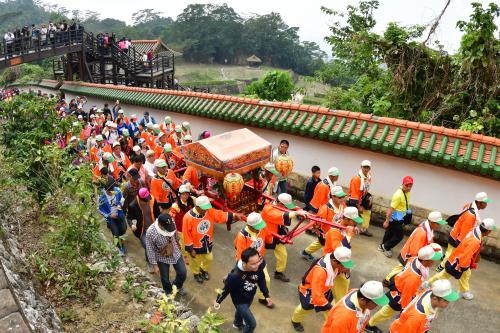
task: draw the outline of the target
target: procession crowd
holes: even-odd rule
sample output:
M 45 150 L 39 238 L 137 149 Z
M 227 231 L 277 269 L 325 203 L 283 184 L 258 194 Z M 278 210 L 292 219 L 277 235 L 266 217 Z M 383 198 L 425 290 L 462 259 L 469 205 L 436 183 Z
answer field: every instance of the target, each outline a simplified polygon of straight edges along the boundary
M 259 201 L 260 209 L 247 215 L 223 211 L 213 207 L 211 199 L 205 195 L 204 186 L 211 181 L 197 169 L 184 163 L 183 147 L 195 141 L 210 138 L 210 131 L 204 131 L 194 138 L 188 121 L 176 125 L 169 115 L 158 121 L 147 112 L 140 116 L 123 109 L 119 101 L 112 106 L 89 106 L 84 96 L 70 100 L 60 99 L 53 110 L 62 118 L 73 117 L 73 126 L 69 133 L 58 138 L 60 146 L 70 154 L 75 165 L 90 163 L 93 169 L 93 180 L 100 189 L 99 208 L 121 254 L 126 255 L 125 233 L 129 228 L 141 243 L 150 272 L 159 274 L 165 294 L 176 292 L 179 296 L 197 291 L 184 289 L 188 266 L 194 280 L 201 285 L 210 279 L 214 223 L 230 225 L 239 220 L 244 222 L 234 241 L 234 267 L 225 267 L 229 272 L 213 305 L 217 310 L 228 295 L 235 306 L 234 328 L 247 333 L 254 332 L 258 324 L 250 309 L 256 294 L 258 303 L 270 309 L 276 307 L 271 297 L 269 268 L 264 259 L 266 251 L 273 251 L 276 261 L 273 277 L 282 283 L 290 283 L 290 277 L 286 275 L 288 245 L 282 242 L 283 237 L 298 221 L 315 217 L 328 223 L 318 223 L 310 230 L 316 238 L 307 248 L 301 250 L 301 256 L 312 263 L 298 283 L 297 305 L 289 321 L 296 331 L 303 332 L 305 316 L 314 311 L 325 313 L 322 333 L 381 332 L 377 325 L 391 320 L 390 333 L 421 333 L 429 331 L 436 314 L 460 298 L 467 300 L 474 298 L 469 285 L 472 270 L 476 269 L 480 250 L 485 238 L 496 228 L 493 219 L 479 216 L 491 200 L 485 192 L 478 193 L 454 215 L 445 220 L 440 212 L 434 211 L 414 229 L 397 255 L 398 263 L 381 281 L 367 281 L 358 288 L 350 288 L 350 278 L 353 265 L 351 243 L 360 237 L 371 237 L 370 228 L 372 198 L 370 191 L 374 180 L 371 173 L 372 163 L 368 160 L 361 161 L 359 169 L 351 175 L 348 191 L 337 184 L 342 171 L 332 165 L 323 179 L 320 167 L 312 166 L 312 174 L 305 187 L 304 207 L 298 208 L 288 190 L 288 180 L 276 167 L 275 162 L 283 155 L 290 157 L 288 140 L 283 140 L 272 150 L 271 159 L 260 171 L 258 178 L 251 184 L 267 196 Z M 384 225 L 385 233 L 378 248 L 387 257 L 393 257 L 393 250 L 404 238 L 403 226 L 411 223 L 410 194 L 415 182 L 411 176 L 405 176 L 393 194 Z M 452 226 L 446 252 L 434 240 L 434 232 L 447 223 Z M 458 280 L 459 292 L 453 291 L 450 280 Z M 175 278 L 171 279 L 170 268 L 175 272 Z M 434 265 L 438 273 L 431 276 Z

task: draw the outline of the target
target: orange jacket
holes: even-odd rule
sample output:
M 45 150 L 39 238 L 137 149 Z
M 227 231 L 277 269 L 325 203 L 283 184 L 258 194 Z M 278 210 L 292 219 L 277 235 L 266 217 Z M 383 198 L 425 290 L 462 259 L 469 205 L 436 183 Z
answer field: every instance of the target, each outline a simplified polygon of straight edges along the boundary
M 95 180 L 102 176 L 100 169 L 104 166 L 100 163 L 97 163 L 94 167 L 93 169 L 94 179 Z M 110 172 L 109 174 L 116 180 L 118 180 L 119 176 L 119 170 L 112 165 L 113 169 L 112 172 L 110 169 L 109 172 Z
M 422 273 L 419 267 L 419 261 L 417 257 L 414 257 L 409 259 L 406 265 L 401 272 L 394 276 L 394 281 L 396 289 L 387 293 L 389 300 L 389 304 L 395 311 L 400 311 L 409 304 L 417 292 L 421 285 L 423 277 L 422 278 Z
M 255 248 L 260 253 L 261 257 L 264 257 L 265 251 L 265 247 L 266 239 L 270 236 L 265 228 L 258 231 L 256 235 L 251 232 L 247 226 L 239 231 L 234 241 L 236 252 L 236 260 L 240 260 L 242 252 L 246 249 L 250 247 Z
M 257 190 L 262 192 L 262 193 L 272 197 L 273 193 L 273 190 L 276 183 L 276 176 L 275 178 L 274 174 L 268 182 L 261 174 L 258 179 L 257 184 L 255 184 L 255 180 L 253 178 L 245 183 L 253 187 Z M 260 196 L 257 200 L 259 205 L 262 205 L 261 204 L 266 201 L 261 197 Z
M 340 206 L 337 208 L 329 201 L 326 205 L 321 206 L 317 213 L 318 216 L 322 218 L 331 222 L 339 223 L 342 219 L 342 215 L 343 211 L 346 206 L 346 202 L 342 202 Z M 322 233 L 323 233 L 323 237 L 331 228 L 331 226 L 326 224 L 321 224 L 320 228 Z
M 266 223 L 266 228 L 268 232 L 277 234 L 282 235 L 286 234 L 285 226 L 289 226 L 291 224 L 291 220 L 289 216 L 289 212 L 284 212 L 274 208 L 272 204 L 266 204 L 263 209 L 261 213 L 261 217 Z M 271 240 L 272 238 L 267 239 Z
M 403 311 L 398 319 L 393 322 L 390 327 L 390 333 L 424 333 L 429 331 L 435 314 L 430 311 L 430 299 L 432 292 L 430 289 L 426 289 L 416 297 L 413 300 Z
M 200 182 L 196 168 L 192 167 L 193 166 L 188 166 L 185 171 L 182 178 L 183 178 L 183 180 L 187 181 L 196 189 L 198 189 Z
M 166 184 L 164 180 L 157 175 L 151 179 L 151 194 L 156 198 L 158 203 L 166 203 L 170 202 L 168 193 L 172 191 L 170 187 Z M 170 179 L 172 182 L 172 186 L 176 191 L 182 182 L 175 176 L 172 170 L 169 169 L 165 179 Z
M 126 155 L 125 153 L 121 152 L 120 159 L 121 159 L 121 163 L 119 165 L 118 160 L 118 158 L 113 154 L 114 159 L 113 163 L 113 167 L 119 171 L 123 170 L 125 173 L 131 165 L 131 163 L 129 159 Z
M 326 268 L 325 257 L 321 257 L 307 273 L 299 286 L 300 299 L 303 309 L 307 310 L 314 309 L 317 311 L 323 311 L 331 309 L 331 303 L 333 300 L 333 294 L 331 288 L 325 285 L 327 277 L 327 272 Z
M 310 202 L 311 210 L 316 214 L 321 206 L 326 204 L 330 198 L 330 193 L 331 191 L 329 183 L 327 179 L 322 180 L 324 181 L 319 182 L 316 186 L 314 190 L 313 196 Z
M 341 230 L 337 228 L 331 228 L 325 235 L 325 239 L 324 254 L 333 253 L 336 248 L 340 246 L 346 247 L 350 249 L 351 248 L 350 241 L 350 237 L 346 235 L 345 231 Z
M 349 198 L 352 199 L 358 200 L 358 204 L 361 203 L 361 199 L 364 193 L 360 190 L 361 184 L 361 177 L 358 175 L 356 175 L 351 178 L 350 182 L 349 191 Z
M 185 248 L 187 252 L 191 252 L 193 249 L 198 254 L 204 254 L 211 253 L 213 240 L 213 223 L 224 223 L 231 224 L 233 219 L 233 214 L 212 208 L 208 210 L 202 215 L 198 215 L 196 208 L 193 208 L 183 216 L 183 225 L 182 229 L 184 240 Z
M 452 229 L 449 236 L 448 243 L 452 245 L 453 247 L 457 247 L 460 243 L 474 227 L 476 222 L 476 215 L 470 212 L 468 209 L 472 209 L 470 204 L 466 204 L 463 209 L 466 210 L 458 219 Z
M 369 320 L 369 316 L 358 318 L 358 314 L 362 314 L 357 298 L 357 293 L 358 289 L 353 289 L 337 303 L 335 305 L 329 312 L 321 333 L 363 333 L 365 327 Z
M 93 161 L 97 163 L 101 158 L 105 151 L 106 152 L 112 153 L 112 150 L 109 144 L 107 144 L 100 148 L 94 145 L 90 150 L 89 157 L 91 161 Z
M 476 227 L 458 246 L 450 255 L 445 265 L 445 268 L 448 273 L 458 279 L 460 278 L 463 272 L 470 268 L 471 264 L 475 262 L 478 255 L 480 251 L 482 240 L 482 236 L 479 227 Z
M 146 131 L 143 131 L 141 134 L 141 138 L 145 139 L 146 142 L 150 149 L 155 150 L 156 146 L 155 139 L 156 141 L 156 136 Z
M 428 236 L 423 222 L 414 230 L 404 245 L 402 249 L 398 258 L 401 264 L 404 265 L 409 258 L 417 256 L 420 249 L 434 242 L 432 239 L 428 242 Z

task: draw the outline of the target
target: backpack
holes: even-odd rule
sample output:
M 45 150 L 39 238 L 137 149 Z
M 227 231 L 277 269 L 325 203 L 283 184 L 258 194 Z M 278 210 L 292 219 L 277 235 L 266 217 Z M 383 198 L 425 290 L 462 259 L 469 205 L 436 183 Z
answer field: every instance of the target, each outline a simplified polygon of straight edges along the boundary
M 449 216 L 446 220 L 449 226 L 450 226 L 453 228 L 457 221 L 464 213 L 468 211 L 473 214 L 475 215 L 475 212 L 473 208 L 472 207 L 472 203 L 468 208 L 461 212 L 461 213 Z

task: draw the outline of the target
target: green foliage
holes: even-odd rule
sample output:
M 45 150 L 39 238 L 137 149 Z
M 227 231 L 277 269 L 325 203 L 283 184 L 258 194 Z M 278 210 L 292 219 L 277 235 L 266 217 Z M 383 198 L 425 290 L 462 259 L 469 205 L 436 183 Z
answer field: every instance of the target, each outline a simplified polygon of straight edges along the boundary
M 151 333 L 189 333 L 189 328 L 187 319 L 180 319 L 178 318 L 181 313 L 179 313 L 177 304 L 175 301 L 175 296 L 177 292 L 177 288 L 174 285 L 173 292 L 169 295 L 163 295 L 161 299 L 158 301 L 159 307 L 156 315 L 160 318 L 158 323 L 153 323 L 150 321 L 143 321 L 142 325 L 146 332 Z
M 224 323 L 224 318 L 221 314 L 214 312 L 209 308 L 200 320 L 197 326 L 198 333 L 221 333 L 221 327 Z
M 3 159 L 10 172 L 10 179 L 3 185 L 14 189 L 27 188 L 39 206 L 40 223 L 47 223 L 46 229 L 52 231 L 43 236 L 43 245 L 31 256 L 37 278 L 46 286 L 55 284 L 62 298 L 77 297 L 93 293 L 99 281 L 99 272 L 89 268 L 90 258 L 107 258 L 110 248 L 100 234 L 100 218 L 97 214 L 96 202 L 91 181 L 91 174 L 89 166 L 74 167 L 69 156 L 54 142 L 50 142 L 60 134 L 65 135 L 70 129 L 69 120 L 58 120 L 53 111 L 54 101 L 28 94 L 23 94 L 12 101 L 0 103 L 5 113 L 5 120 L 1 134 L 2 141 L 5 148 Z
M 285 101 L 290 99 L 294 88 L 293 82 L 289 73 L 284 71 L 270 71 L 265 74 L 263 78 L 257 81 L 254 81 L 246 87 L 245 94 L 251 95 L 255 95 L 262 99 L 270 101 Z
M 378 6 L 378 1 L 360 1 L 359 6 L 348 6 L 346 13 L 322 9 L 340 20 L 331 26 L 331 35 L 327 39 L 332 46 L 333 60 L 322 68 L 317 74 L 318 78 L 335 86 L 327 96 L 328 104 L 331 108 L 344 109 L 367 113 L 459 128 L 496 137 L 500 131 L 498 93 L 498 72 L 500 43 L 496 35 L 498 29 L 495 22 L 500 13 L 499 7 L 492 3 L 486 8 L 477 3 L 472 3 L 473 11 L 468 22 L 460 21 L 456 24 L 464 33 L 459 51 L 456 55 L 448 55 L 437 41 L 433 48 L 419 41 L 426 27 L 418 25 L 405 27 L 390 22 L 382 35 L 372 32 L 376 23 L 372 13 Z M 477 110 L 476 115 L 471 115 L 470 110 Z

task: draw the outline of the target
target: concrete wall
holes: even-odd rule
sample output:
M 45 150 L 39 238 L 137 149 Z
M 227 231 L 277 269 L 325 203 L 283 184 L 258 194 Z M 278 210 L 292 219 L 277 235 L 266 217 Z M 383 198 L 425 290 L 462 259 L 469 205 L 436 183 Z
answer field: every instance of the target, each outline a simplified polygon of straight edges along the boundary
M 482 217 L 493 217 L 500 226 L 500 182 L 489 178 L 472 175 L 468 173 L 371 151 L 317 140 L 266 129 L 247 127 L 274 145 L 278 144 L 281 139 L 286 139 L 290 141 L 290 152 L 295 162 L 294 171 L 298 174 L 291 177 L 292 189 L 300 199 L 300 191 L 304 186 L 306 175 L 310 175 L 310 168 L 314 165 L 318 165 L 322 170 L 324 176 L 329 167 L 334 166 L 338 167 L 342 173 L 338 183 L 343 186 L 348 186 L 351 177 L 356 174 L 362 160 L 369 159 L 372 163 L 372 170 L 373 182 L 371 192 L 376 196 L 374 211 L 375 222 L 384 214 L 388 206 L 388 201 L 396 189 L 400 186 L 402 178 L 407 175 L 411 175 L 415 181 L 411 196 L 411 204 L 414 210 L 414 221 L 418 222 L 425 219 L 428 210 L 438 210 L 448 215 L 455 214 L 459 212 L 464 204 L 473 200 L 475 193 L 485 191 L 493 201 L 487 209 L 481 212 Z M 144 111 L 148 111 L 160 122 L 168 113 L 176 123 L 187 121 L 191 123 L 193 133 L 195 137 L 204 130 L 209 130 L 214 135 L 240 128 L 240 124 L 147 108 L 131 105 L 122 105 L 126 115 L 136 114 L 140 118 Z M 500 240 L 496 231 L 487 241 L 485 251 L 493 257 L 500 258 Z M 96 104 L 100 108 L 105 101 L 89 98 L 89 105 Z M 69 94 L 67 98 L 75 97 Z M 447 238 L 442 236 L 443 240 Z

